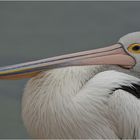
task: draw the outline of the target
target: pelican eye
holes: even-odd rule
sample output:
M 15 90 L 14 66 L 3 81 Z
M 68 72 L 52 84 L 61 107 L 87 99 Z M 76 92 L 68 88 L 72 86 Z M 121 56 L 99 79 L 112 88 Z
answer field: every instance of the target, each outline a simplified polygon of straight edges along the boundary
M 137 44 L 132 44 L 128 47 L 128 51 L 132 53 L 140 54 L 140 44 L 139 44 L 135 43 Z

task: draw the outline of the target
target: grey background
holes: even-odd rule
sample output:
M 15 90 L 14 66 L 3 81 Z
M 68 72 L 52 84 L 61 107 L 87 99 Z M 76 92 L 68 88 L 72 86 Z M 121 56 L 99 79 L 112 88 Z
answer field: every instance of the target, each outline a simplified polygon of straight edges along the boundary
M 0 2 L 0 66 L 18 63 L 23 62 L 30 60 L 34 60 L 62 54 L 84 50 L 92 49 L 106 46 L 116 42 L 121 36 L 126 34 L 130 32 L 139 31 L 140 29 L 140 2 Z M 23 125 L 20 114 L 21 110 L 21 100 L 22 94 L 25 84 L 28 80 L 19 80 L 17 81 L 0 81 L 0 138 L 29 138 Z

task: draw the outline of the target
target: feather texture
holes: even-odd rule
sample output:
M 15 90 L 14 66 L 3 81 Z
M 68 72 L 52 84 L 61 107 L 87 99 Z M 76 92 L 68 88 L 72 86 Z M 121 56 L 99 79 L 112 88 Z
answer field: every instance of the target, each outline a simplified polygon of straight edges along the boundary
M 115 71 L 103 71 L 107 68 L 103 66 L 90 66 L 88 67 L 71 67 L 52 70 L 40 74 L 30 80 L 26 86 L 22 102 L 22 114 L 25 126 L 32 137 L 37 138 L 67 138 L 71 139 L 78 138 L 82 139 L 95 138 L 130 138 L 139 137 L 139 127 L 136 122 L 131 126 L 132 121 L 136 116 L 140 116 L 140 112 L 134 112 L 127 108 L 131 107 L 136 109 L 138 105 L 132 105 L 131 100 L 132 99 L 134 104 L 139 101 L 136 97 L 122 90 L 119 90 L 113 91 L 124 86 L 133 86 L 132 82 L 137 84 L 140 80 L 133 76 L 119 72 Z M 125 119 L 125 115 L 128 115 L 128 118 L 122 123 L 122 119 Z M 129 128 L 125 129 L 124 127 L 126 124 Z M 134 128 L 132 133 L 130 133 L 131 128 Z M 122 112 L 123 117 L 121 118 L 120 113 Z M 122 91 L 123 96 L 121 96 L 121 91 Z M 123 102 L 125 104 L 123 107 Z M 127 96 L 127 98 L 123 97 Z M 138 119 L 134 120 L 137 121 Z

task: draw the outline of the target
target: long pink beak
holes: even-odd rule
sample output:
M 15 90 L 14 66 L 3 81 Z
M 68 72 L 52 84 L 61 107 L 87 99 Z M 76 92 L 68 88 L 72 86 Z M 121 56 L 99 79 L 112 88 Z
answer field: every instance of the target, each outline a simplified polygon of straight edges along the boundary
M 104 48 L 96 49 L 94 50 L 86 51 L 70 54 L 63 55 L 45 59 L 29 62 L 3 67 L 0 68 L 0 79 L 13 79 L 30 78 L 37 75 L 39 73 L 46 70 L 51 69 L 62 67 L 71 66 L 93 65 L 118 65 L 127 68 L 132 68 L 135 64 L 135 59 L 125 52 L 121 44 L 117 44 Z

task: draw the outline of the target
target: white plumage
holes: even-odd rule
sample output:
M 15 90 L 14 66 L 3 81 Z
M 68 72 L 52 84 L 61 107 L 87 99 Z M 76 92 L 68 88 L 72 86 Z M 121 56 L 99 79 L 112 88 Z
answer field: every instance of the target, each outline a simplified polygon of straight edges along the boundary
M 115 71 L 108 71 L 102 72 L 96 75 L 99 71 L 107 69 L 107 67 L 99 66 L 95 67 L 82 67 L 64 68 L 50 71 L 42 73 L 29 81 L 26 87 L 23 97 L 22 107 L 23 107 L 22 113 L 24 121 L 29 133 L 36 138 L 87 138 L 133 138 L 135 137 L 140 138 L 140 103 L 138 99 L 129 93 L 122 90 L 113 91 L 114 88 L 118 88 L 122 85 L 132 86 L 131 83 L 132 81 L 137 83 L 140 80 L 132 76 Z

